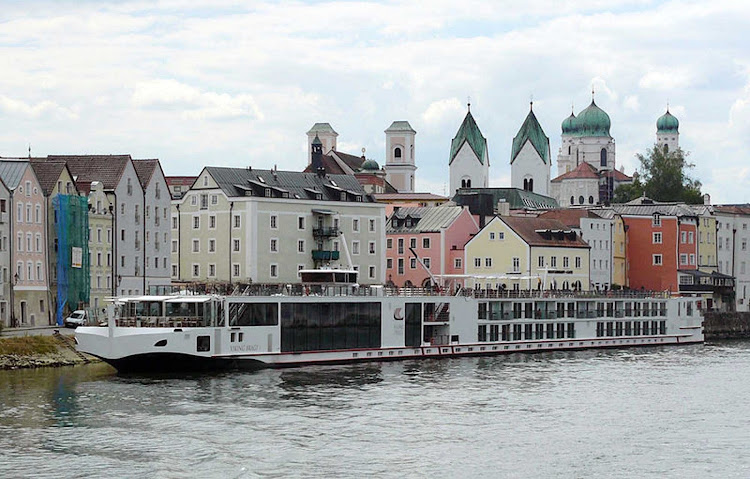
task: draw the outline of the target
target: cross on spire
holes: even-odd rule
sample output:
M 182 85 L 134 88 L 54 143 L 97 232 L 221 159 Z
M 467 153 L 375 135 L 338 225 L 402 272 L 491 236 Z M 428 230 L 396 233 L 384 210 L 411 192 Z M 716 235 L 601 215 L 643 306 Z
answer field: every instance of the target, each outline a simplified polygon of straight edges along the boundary
M 467 104 L 468 112 L 470 113 L 471 100 L 470 96 L 467 96 Z

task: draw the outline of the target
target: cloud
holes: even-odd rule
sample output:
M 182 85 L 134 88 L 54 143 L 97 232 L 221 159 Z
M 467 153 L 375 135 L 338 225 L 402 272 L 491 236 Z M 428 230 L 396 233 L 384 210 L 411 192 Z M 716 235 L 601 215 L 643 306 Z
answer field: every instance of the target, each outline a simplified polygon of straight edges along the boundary
M 649 71 L 639 79 L 639 88 L 648 89 L 670 91 L 684 89 L 690 86 L 692 82 L 691 74 L 687 71 L 671 70 L 664 70 L 660 71 Z
M 436 125 L 448 120 L 455 122 L 455 118 L 462 115 L 465 108 L 457 98 L 449 98 L 432 102 L 421 115 L 422 120 L 429 126 Z
M 135 87 L 132 97 L 132 103 L 138 107 L 152 108 L 181 109 L 183 118 L 192 120 L 219 119 L 246 117 L 263 120 L 263 115 L 251 94 L 241 94 L 233 96 L 226 93 L 207 92 L 191 86 L 170 79 L 168 80 L 156 80 L 138 83 Z
M 626 97 L 622 105 L 627 109 L 637 112 L 640 110 L 640 103 L 637 95 L 631 95 Z
M 32 104 L 10 98 L 4 95 L 0 95 L 0 110 L 12 115 L 19 115 L 30 118 L 38 118 L 45 115 L 51 115 L 57 118 L 66 119 L 77 119 L 79 115 L 70 109 L 61 106 L 55 102 L 48 100 L 44 100 L 40 102 Z

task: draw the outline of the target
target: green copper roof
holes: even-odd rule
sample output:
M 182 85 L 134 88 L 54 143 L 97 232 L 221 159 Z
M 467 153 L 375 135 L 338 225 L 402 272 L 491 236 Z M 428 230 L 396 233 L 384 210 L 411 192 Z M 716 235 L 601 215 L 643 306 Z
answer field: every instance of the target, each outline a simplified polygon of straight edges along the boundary
M 316 135 L 312 142 L 312 145 L 322 145 L 322 143 L 317 134 L 316 132 Z
M 535 116 L 532 109 L 530 110 L 524 122 L 520 128 L 517 134 L 513 139 L 511 157 L 511 165 L 528 140 L 529 140 L 545 164 L 549 164 L 549 140 Z
M 679 120 L 668 111 L 657 120 L 657 133 L 674 133 L 678 132 L 679 124 Z
M 576 123 L 578 131 L 576 132 L 578 136 L 599 136 L 610 137 L 609 131 L 611 124 L 610 118 L 606 112 L 597 106 L 593 100 L 590 105 L 578 114 Z
M 452 140 L 449 164 L 450 165 L 465 142 L 471 147 L 481 164 L 485 164 L 487 160 L 487 141 L 483 136 L 470 112 L 468 112 L 456 135 Z
M 417 133 L 411 126 L 408 121 L 394 121 L 390 126 L 385 132 L 404 132 Z
M 375 160 L 370 159 L 365 161 L 362 165 L 361 169 L 364 170 L 379 170 L 380 168 L 378 164 Z
M 577 118 L 571 111 L 571 115 L 562 122 L 562 135 L 573 135 L 578 131 Z

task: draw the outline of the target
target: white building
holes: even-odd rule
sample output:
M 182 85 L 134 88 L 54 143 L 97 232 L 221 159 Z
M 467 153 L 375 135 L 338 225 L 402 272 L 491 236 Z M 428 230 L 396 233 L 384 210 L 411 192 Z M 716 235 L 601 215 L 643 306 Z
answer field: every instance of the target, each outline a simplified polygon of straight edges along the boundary
M 549 139 L 544 132 L 533 112 L 533 102 L 528 115 L 513 140 L 511 155 L 511 186 L 517 188 L 538 193 L 545 196 L 549 196 L 550 173 L 551 165 Z
M 750 241 L 750 205 L 718 205 L 713 207 L 716 218 L 716 230 L 718 269 L 719 273 L 730 275 L 735 278 L 735 307 L 737 311 L 750 311 L 750 290 L 750 254 L 747 249 Z
M 489 158 L 486 138 L 482 134 L 469 109 L 463 121 L 451 143 L 451 147 L 449 159 L 449 176 L 450 196 L 454 195 L 459 188 L 487 188 L 489 177 Z
M 386 180 L 400 192 L 412 193 L 415 188 L 415 172 L 417 168 L 415 162 L 415 138 L 416 132 L 407 121 L 394 121 L 389 128 L 385 130 L 386 138 L 386 161 L 384 167 L 386 174 Z

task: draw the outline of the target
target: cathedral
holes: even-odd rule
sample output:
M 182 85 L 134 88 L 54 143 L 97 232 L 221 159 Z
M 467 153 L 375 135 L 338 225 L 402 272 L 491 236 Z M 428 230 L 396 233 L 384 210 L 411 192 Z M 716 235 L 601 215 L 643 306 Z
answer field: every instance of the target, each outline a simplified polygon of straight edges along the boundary
M 450 195 L 454 195 L 459 188 L 487 188 L 489 179 L 489 159 L 487 141 L 482 134 L 471 113 L 469 103 L 467 113 L 463 121 L 451 143 L 449 159 L 449 177 Z

